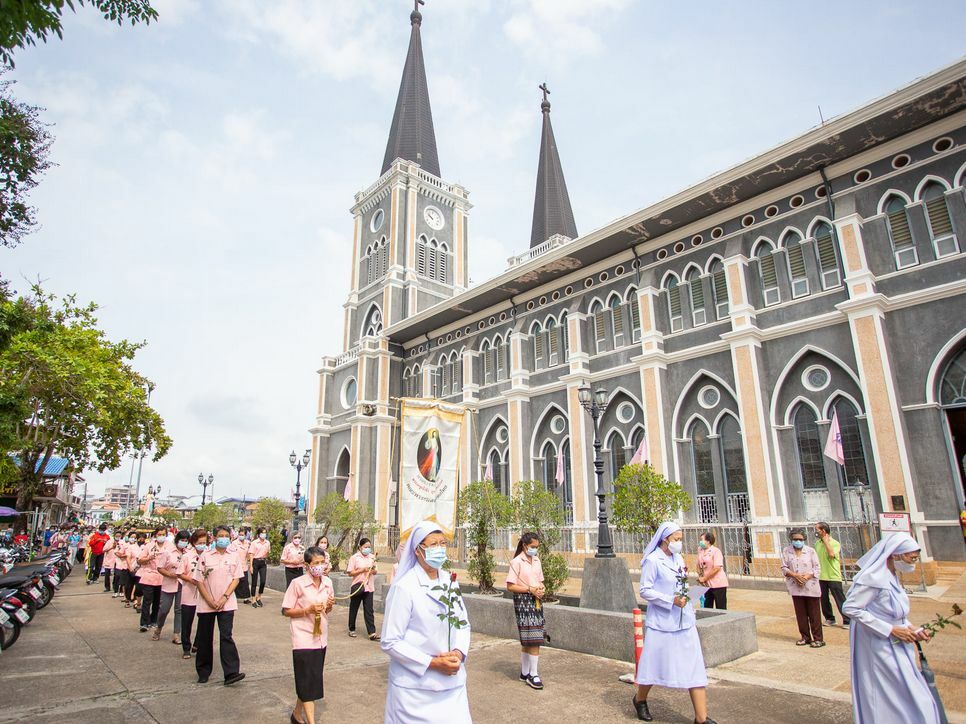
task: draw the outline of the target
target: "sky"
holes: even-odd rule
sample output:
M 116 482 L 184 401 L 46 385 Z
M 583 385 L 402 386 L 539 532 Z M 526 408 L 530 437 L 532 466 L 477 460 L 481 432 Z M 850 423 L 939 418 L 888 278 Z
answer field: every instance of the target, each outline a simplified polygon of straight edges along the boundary
M 157 384 L 152 400 L 175 444 L 160 462 L 143 461 L 142 487 L 161 484 L 164 494 L 199 495 L 198 472 L 215 475 L 215 496 L 290 496 L 296 480 L 287 455 L 310 448 L 321 357 L 341 353 L 342 309 L 349 286 L 353 195 L 378 179 L 409 36 L 412 0 L 153 0 L 161 18 L 150 26 L 116 27 L 88 7 L 64 18 L 64 38 L 17 52 L 14 94 L 41 107 L 56 139 L 50 155 L 55 164 L 32 195 L 40 227 L 14 250 L 0 248 L 0 273 L 21 289 L 39 277 L 49 291 L 99 303 L 99 322 L 113 339 L 146 340 L 135 366 Z M 540 82 L 550 84 L 553 123 L 579 231 L 584 234 L 788 140 L 825 120 L 873 100 L 962 57 L 966 3 L 939 0 L 926 13 L 910 2 L 651 2 L 628 0 L 428 0 L 423 12 L 422 38 L 442 175 L 470 191 L 470 277 L 477 284 L 504 271 L 506 258 L 528 248 L 540 131 Z M 129 481 L 131 466 L 86 476 L 91 494 Z

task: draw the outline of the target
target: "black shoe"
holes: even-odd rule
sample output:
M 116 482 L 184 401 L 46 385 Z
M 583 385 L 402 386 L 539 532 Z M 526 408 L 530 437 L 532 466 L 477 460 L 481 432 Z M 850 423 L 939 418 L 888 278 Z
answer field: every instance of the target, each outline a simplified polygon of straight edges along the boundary
M 148 627 L 146 626 L 140 626 L 139 629 L 140 632 L 146 632 L 148 629 Z
M 223 685 L 228 686 L 234 684 L 244 679 L 246 675 L 243 673 L 239 672 L 226 677 Z
M 536 690 L 543 690 L 544 686 L 539 676 L 529 676 L 527 682 L 530 687 Z
M 717 722 L 709 717 L 705 717 L 707 718 L 702 722 L 697 722 L 697 720 L 695 720 L 694 724 L 717 724 Z
M 525 683 L 529 683 L 529 678 L 530 680 L 529 674 L 525 674 L 521 672 L 519 679 L 520 681 Z
M 649 711 L 647 701 L 636 701 L 636 694 L 632 699 L 637 715 L 637 719 L 644 721 L 653 721 L 653 717 Z
M 197 683 L 202 684 L 206 683 L 209 681 L 209 677 L 199 677 L 197 681 Z

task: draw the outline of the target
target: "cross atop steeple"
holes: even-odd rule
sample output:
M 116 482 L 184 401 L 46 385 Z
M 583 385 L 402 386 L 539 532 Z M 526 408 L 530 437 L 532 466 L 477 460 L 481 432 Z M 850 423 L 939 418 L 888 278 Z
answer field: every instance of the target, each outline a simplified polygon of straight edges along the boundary
M 544 83 L 537 87 L 543 92 L 543 101 L 548 103 L 548 97 L 550 93 L 549 89 L 545 81 Z
M 543 117 L 540 151 L 538 161 L 538 170 L 531 237 L 531 248 L 539 245 L 557 233 L 572 239 L 578 236 L 572 209 L 550 120 L 550 103 L 548 97 L 550 93 L 547 83 L 545 82 L 538 86 L 543 95 L 541 106 Z
M 422 16 L 419 9 L 420 5 L 425 5 L 425 0 L 414 0 L 414 9 L 410 17 L 412 25 L 420 25 L 421 23 Z

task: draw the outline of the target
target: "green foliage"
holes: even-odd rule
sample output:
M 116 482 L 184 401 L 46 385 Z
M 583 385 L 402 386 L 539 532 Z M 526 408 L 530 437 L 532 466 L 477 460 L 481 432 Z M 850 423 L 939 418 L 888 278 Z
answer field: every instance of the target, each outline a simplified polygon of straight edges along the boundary
M 560 527 L 563 523 L 564 517 L 560 498 L 538 481 L 521 481 L 516 487 L 513 496 L 513 513 L 514 521 L 520 532 L 534 532 L 540 541 L 539 554 L 544 574 L 544 584 L 547 600 L 554 600 L 555 594 L 567 579 L 569 575 L 569 568 L 565 557 L 551 551 L 560 539 Z
M 194 514 L 191 521 L 193 528 L 203 528 L 210 531 L 216 526 L 223 523 L 223 513 L 221 507 L 215 503 L 209 502 L 199 508 Z
M 279 565 L 281 556 L 284 545 L 280 529 L 274 529 L 268 532 L 268 539 L 270 543 L 270 550 L 268 556 L 268 563 L 272 565 Z
M 52 138 L 47 130 L 48 126 L 39 119 L 40 108 L 18 101 L 9 91 L 13 81 L 0 81 L 0 246 L 15 247 L 35 224 L 35 209 L 27 204 L 27 195 L 37 184 L 39 179 L 51 165 L 48 156 Z
M 129 453 L 153 449 L 155 462 L 167 453 L 172 443 L 166 432 L 163 419 L 148 405 L 148 389 L 154 385 L 131 367 L 132 359 L 145 343 L 113 342 L 97 327 L 96 305 L 78 306 L 73 295 L 60 300 L 35 286 L 29 300 L 1 299 L 2 317 L 27 317 L 0 352 L 0 409 L 6 414 L 0 425 L 5 432 L 5 447 L 0 453 L 14 452 L 20 459 L 17 507 L 22 510 L 28 508 L 42 481 L 40 472 L 55 453 L 69 459 L 77 470 L 117 469 Z
M 623 467 L 614 483 L 615 489 L 611 512 L 612 521 L 619 530 L 633 533 L 643 537 L 653 535 L 662 522 L 674 517 L 680 511 L 690 509 L 692 500 L 679 484 L 668 480 L 651 466 L 646 464 L 634 464 Z
M 255 508 L 252 519 L 253 526 L 258 527 L 264 527 L 270 531 L 281 528 L 282 524 L 291 519 L 292 514 L 289 508 L 278 498 L 270 497 L 260 499 Z
M 172 509 L 163 511 L 157 513 L 156 516 L 161 518 L 169 524 L 173 523 L 177 523 L 179 528 L 182 527 L 182 515 L 176 511 Z
M 133 25 L 139 22 L 149 23 L 158 17 L 157 11 L 151 7 L 149 0 L 6 0 L 0 4 L 0 61 L 13 67 L 13 49 L 22 49 L 37 44 L 38 40 L 45 42 L 51 33 L 62 39 L 62 19 L 65 7 L 71 11 L 76 12 L 74 5 L 83 6 L 88 3 L 101 13 L 105 19 L 122 25 L 126 19 Z
M 337 493 L 329 493 L 321 499 L 314 512 L 315 521 L 323 527 L 321 535 L 328 535 L 330 542 L 328 551 L 333 570 L 339 570 L 340 564 L 350 556 L 356 546 L 356 541 L 363 536 L 374 538 L 379 526 L 371 506 L 356 500 L 346 501 Z
M 513 518 L 513 508 L 509 499 L 498 491 L 490 481 L 475 481 L 459 491 L 458 508 L 459 522 L 466 527 L 467 544 L 470 550 L 468 569 L 469 575 L 478 582 L 480 591 L 485 593 L 493 591 L 495 561 L 490 551 L 490 538 L 497 528 L 508 526 Z

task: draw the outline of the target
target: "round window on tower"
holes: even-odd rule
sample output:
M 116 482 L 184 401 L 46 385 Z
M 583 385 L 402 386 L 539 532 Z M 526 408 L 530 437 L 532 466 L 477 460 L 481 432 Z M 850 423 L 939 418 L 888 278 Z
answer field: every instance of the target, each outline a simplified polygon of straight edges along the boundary
M 371 219 L 370 228 L 373 233 L 378 232 L 384 224 L 385 218 L 385 214 L 383 209 L 377 209 Z
M 711 385 L 707 385 L 700 390 L 698 396 L 699 404 L 706 409 L 711 409 L 717 406 L 720 401 L 720 393 L 716 386 Z
M 820 391 L 825 389 L 830 384 L 830 373 L 826 367 L 819 365 L 814 365 L 803 371 L 802 381 L 804 386 L 811 391 Z
M 357 384 L 355 378 L 351 377 L 343 384 L 342 395 L 342 404 L 345 409 L 349 409 L 355 405 L 357 400 Z

